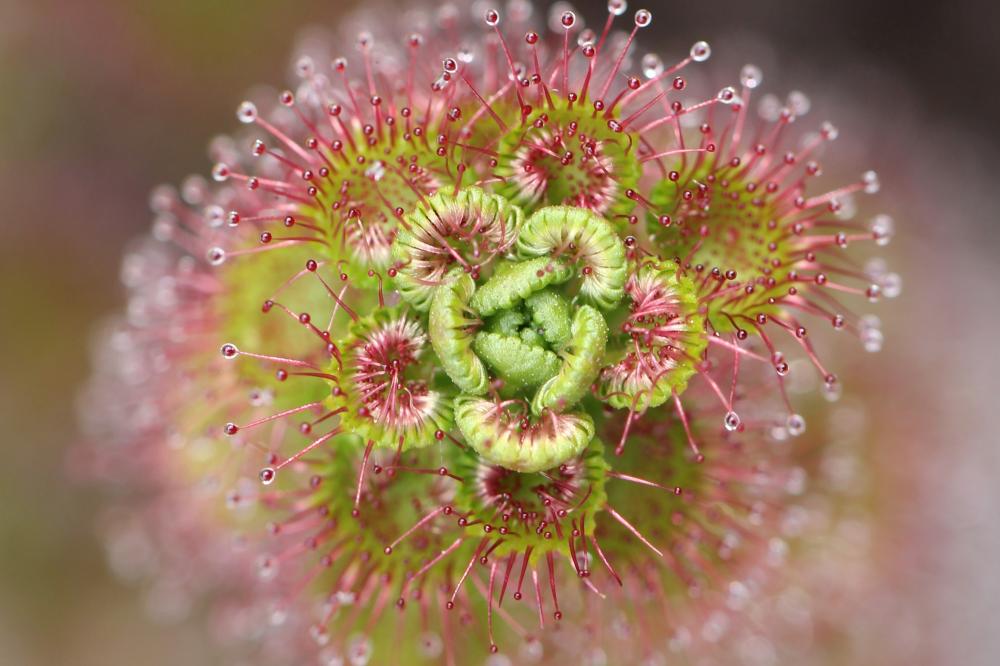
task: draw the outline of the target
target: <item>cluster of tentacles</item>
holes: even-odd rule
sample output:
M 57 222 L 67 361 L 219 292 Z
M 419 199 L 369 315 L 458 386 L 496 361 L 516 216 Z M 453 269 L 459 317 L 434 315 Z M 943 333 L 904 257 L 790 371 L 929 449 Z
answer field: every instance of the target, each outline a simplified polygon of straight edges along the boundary
M 844 250 L 859 240 L 883 245 L 893 230 L 885 215 L 867 225 L 853 220 L 854 193 L 878 191 L 872 171 L 845 186 L 814 194 L 822 150 L 838 133 L 827 123 L 798 142 L 787 137 L 803 101 L 764 97 L 759 115 L 750 113 L 761 72 L 744 67 L 738 86 L 690 100 L 686 72 L 711 54 L 700 41 L 676 64 L 634 54 L 636 37 L 653 19 L 640 9 L 623 32 L 614 28 L 627 3 L 611 0 L 607 23 L 591 31 L 573 11 L 559 7 L 541 30 L 529 2 L 514 0 L 504 12 L 448 5 L 407 14 L 408 35 L 360 33 L 355 58 L 324 62 L 321 48 L 309 44 L 297 62 L 298 88 L 279 93 L 273 109 L 247 100 L 237 110 L 249 132 L 213 144 L 215 186 L 194 178 L 179 192 L 157 191 L 155 239 L 178 246 L 167 263 L 147 251 L 126 267 L 143 276 L 157 260 L 155 278 L 135 279 L 129 319 L 111 344 L 129 349 L 127 370 L 108 353 L 86 407 L 98 434 L 123 443 L 102 453 L 101 469 L 129 458 L 131 476 L 155 475 L 157 483 L 203 507 L 222 496 L 238 519 L 206 509 L 196 531 L 218 544 L 238 536 L 239 550 L 221 570 L 257 572 L 241 592 L 247 603 L 226 625 L 274 655 L 331 663 L 468 663 L 477 656 L 533 662 L 616 651 L 630 664 L 723 641 L 749 597 L 780 586 L 789 518 L 806 486 L 803 453 L 785 440 L 804 434 L 805 422 L 785 388 L 796 355 L 815 366 L 829 399 L 840 395 L 839 381 L 815 350 L 804 320 L 855 333 L 870 351 L 882 346 L 877 318 L 855 314 L 840 296 L 872 300 L 899 292 L 899 277 Z M 139 411 L 115 396 L 113 377 L 132 372 Z

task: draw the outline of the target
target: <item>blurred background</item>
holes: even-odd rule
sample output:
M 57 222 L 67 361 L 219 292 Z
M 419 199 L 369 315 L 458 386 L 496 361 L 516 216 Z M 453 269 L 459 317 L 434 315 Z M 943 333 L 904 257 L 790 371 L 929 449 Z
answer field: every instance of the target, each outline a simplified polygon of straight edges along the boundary
M 152 186 L 210 170 L 204 147 L 213 135 L 233 128 L 235 105 L 255 82 L 279 85 L 287 79 L 289 56 L 298 30 L 313 23 L 331 25 L 355 4 L 347 0 L 299 0 L 288 4 L 257 0 L 82 0 L 0 0 L 0 440 L 0 663 L 20 665 L 212 664 L 202 632 L 185 624 L 162 625 L 147 619 L 135 594 L 108 575 L 94 528 L 97 494 L 67 479 L 65 453 L 75 440 L 74 398 L 89 369 L 86 345 L 94 323 L 123 305 L 118 272 L 122 246 L 149 226 L 148 193 Z M 882 354 L 859 358 L 841 374 L 873 410 L 870 445 L 879 473 L 876 538 L 887 562 L 886 585 L 911 612 L 886 623 L 905 623 L 911 663 L 1000 664 L 1000 569 L 1000 447 L 996 447 L 998 368 L 995 337 L 1000 325 L 997 270 L 1000 247 L 1000 209 L 993 173 L 997 164 L 1000 63 L 997 4 L 986 2 L 919 3 L 854 0 L 721 2 L 649 1 L 656 18 L 643 46 L 681 55 L 696 38 L 712 43 L 714 65 L 731 68 L 733 81 L 744 60 L 763 66 L 766 90 L 782 93 L 799 87 L 813 96 L 813 122 L 830 117 L 841 129 L 840 159 L 879 171 L 883 185 L 880 205 L 897 219 L 897 234 L 887 258 L 904 277 L 904 295 L 879 307 L 888 344 Z M 576 4 L 593 24 L 603 15 L 603 0 L 580 0 Z

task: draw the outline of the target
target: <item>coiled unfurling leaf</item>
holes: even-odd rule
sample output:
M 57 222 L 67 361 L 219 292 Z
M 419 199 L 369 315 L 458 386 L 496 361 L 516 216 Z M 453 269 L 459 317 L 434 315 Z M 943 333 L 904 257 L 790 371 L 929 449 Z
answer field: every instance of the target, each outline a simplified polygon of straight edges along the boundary
M 580 268 L 582 275 L 581 295 L 603 309 L 610 309 L 620 301 L 624 294 L 624 287 L 627 277 L 627 264 L 624 244 L 611 224 L 592 211 L 566 206 L 552 206 L 538 210 L 524 223 L 517 240 L 518 253 L 524 257 L 538 257 L 549 256 L 574 263 Z
M 562 348 L 571 337 L 571 312 L 570 305 L 564 298 L 554 291 L 550 290 L 543 290 L 532 295 L 525 300 L 525 305 L 530 312 L 532 324 L 537 328 L 544 340 L 557 349 Z
M 445 372 L 460 390 L 468 394 L 477 395 L 485 394 L 489 385 L 489 376 L 482 362 L 473 350 L 475 322 L 466 316 L 467 304 L 475 291 L 475 285 L 471 277 L 456 268 L 441 286 L 435 290 L 429 313 L 429 330 L 431 342 Z
M 457 264 L 472 273 L 513 246 L 523 219 L 522 210 L 502 197 L 488 193 L 476 187 L 461 189 L 457 194 L 442 191 L 427 199 L 406 216 L 392 247 L 393 256 L 399 265 L 395 282 L 401 296 L 417 310 L 424 311 L 430 308 L 434 290 L 443 280 L 450 269 Z
M 546 257 L 539 257 L 529 260 L 507 265 L 477 290 L 470 301 L 472 308 L 482 316 L 486 317 L 511 307 L 519 301 L 553 284 L 559 284 L 570 279 L 573 274 L 573 269 L 563 262 Z
M 556 354 L 519 337 L 507 336 L 490 332 L 481 332 L 476 337 L 473 347 L 476 353 L 494 372 L 508 390 L 523 391 L 533 389 L 556 375 L 560 368 L 560 360 Z
M 467 443 L 488 462 L 519 472 L 537 472 L 555 467 L 579 455 L 593 439 L 595 432 L 593 420 L 586 413 L 578 412 L 559 414 L 550 411 L 535 420 L 522 413 L 517 413 L 489 400 L 468 396 L 460 396 L 454 400 L 456 422 Z
M 561 353 L 562 363 L 557 374 L 540 387 L 532 401 L 533 413 L 540 414 L 546 409 L 561 411 L 576 404 L 589 390 L 592 384 L 597 378 L 602 365 L 608 337 L 608 329 L 603 317 L 597 310 L 589 306 L 584 305 L 577 310 L 572 323 L 571 332 L 572 336 Z

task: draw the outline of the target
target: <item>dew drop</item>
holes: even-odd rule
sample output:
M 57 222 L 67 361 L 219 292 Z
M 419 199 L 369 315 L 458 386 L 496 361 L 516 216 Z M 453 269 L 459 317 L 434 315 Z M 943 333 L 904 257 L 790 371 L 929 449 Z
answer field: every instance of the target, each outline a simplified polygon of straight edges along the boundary
M 842 384 L 838 381 L 833 383 L 824 383 L 823 388 L 823 398 L 829 402 L 835 402 L 839 400 L 842 394 Z
M 868 194 L 874 194 L 880 191 L 880 182 L 877 174 L 874 170 L 869 170 L 863 174 L 862 179 L 864 186 L 864 192 Z
M 259 557 L 256 563 L 257 574 L 259 579 L 263 581 L 269 581 L 274 579 L 278 572 L 278 560 L 269 555 Z
M 574 12 L 570 11 L 564 11 L 560 17 L 560 22 L 563 28 L 567 29 L 571 29 L 576 23 L 576 16 Z
M 899 274 L 894 272 L 890 272 L 881 276 L 879 283 L 881 290 L 883 296 L 890 299 L 898 297 L 901 293 L 902 289 L 902 280 Z
M 261 483 L 265 485 L 271 485 L 274 481 L 276 477 L 276 472 L 274 468 L 269 467 L 265 467 L 260 471 L 259 476 Z
M 711 55 L 711 48 L 707 41 L 698 41 L 690 48 L 690 56 L 693 61 L 698 62 L 703 62 L 708 60 Z
M 237 110 L 237 117 L 240 122 L 247 124 L 255 122 L 258 116 L 258 111 L 256 105 L 249 101 L 243 101 L 239 106 Z
M 719 91 L 716 97 L 718 101 L 724 104 L 732 104 L 739 101 L 734 88 L 730 86 L 727 86 Z
M 230 170 L 227 164 L 221 163 L 217 163 L 212 169 L 211 176 L 217 182 L 224 182 L 230 178 Z
M 724 426 L 726 430 L 731 432 L 737 430 L 741 424 L 741 420 L 738 414 L 732 410 L 726 413 L 724 420 Z
M 530 663 L 536 663 L 540 661 L 544 655 L 544 647 L 541 641 L 537 638 L 533 637 L 528 637 L 522 644 L 520 654 L 524 661 Z
M 743 86 L 750 89 L 756 89 L 762 82 L 763 78 L 763 74 L 761 69 L 755 65 L 751 64 L 747 64 L 742 69 L 740 75 L 740 80 Z
M 650 25 L 652 20 L 652 15 L 650 11 L 645 9 L 640 9 L 635 13 L 634 20 L 636 26 L 640 28 L 644 28 Z
M 879 328 L 869 328 L 867 329 L 862 329 L 860 333 L 860 338 L 865 350 L 870 353 L 876 353 L 882 350 L 884 342 L 884 335 Z
M 607 7 L 610 14 L 614 16 L 620 16 L 624 14 L 627 9 L 627 0 L 609 0 Z
M 500 21 L 500 17 L 499 12 L 495 9 L 488 9 L 485 14 L 485 21 L 488 26 L 493 27 L 498 25 Z
M 315 64 L 312 58 L 307 55 L 299 57 L 295 64 L 295 70 L 297 75 L 303 79 L 311 77 L 315 72 Z
M 779 119 L 782 109 L 782 105 L 779 99 L 774 94 L 766 94 L 760 100 L 757 110 L 760 118 L 768 122 L 774 122 Z
M 662 60 L 656 53 L 648 53 L 642 57 L 641 66 L 643 74 L 647 79 L 653 79 L 662 74 L 664 70 L 664 65 Z
M 789 93 L 786 101 L 786 105 L 795 116 L 803 116 L 807 114 L 811 107 L 811 102 L 808 96 L 804 93 L 800 91 L 793 91 Z
M 804 433 L 806 429 L 806 423 L 804 418 L 799 414 L 790 414 L 786 421 L 786 427 L 789 434 L 794 437 L 798 437 Z
M 876 216 L 870 221 L 869 226 L 877 245 L 882 246 L 888 245 L 894 233 L 894 219 L 888 215 L 881 214 Z
M 226 261 L 226 253 L 224 249 L 219 247 L 214 247 L 209 249 L 206 256 L 208 263 L 212 266 L 220 266 Z

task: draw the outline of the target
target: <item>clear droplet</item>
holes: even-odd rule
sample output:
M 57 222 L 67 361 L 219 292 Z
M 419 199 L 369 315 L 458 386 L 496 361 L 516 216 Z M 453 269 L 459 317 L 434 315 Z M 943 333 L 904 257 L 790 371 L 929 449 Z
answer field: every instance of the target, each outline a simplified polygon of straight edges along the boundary
M 843 390 L 840 382 L 836 382 L 832 383 L 823 383 L 823 398 L 829 402 L 836 402 L 840 399 Z
M 874 194 L 880 191 L 880 182 L 876 171 L 870 170 L 863 174 L 862 179 L 864 186 L 864 192 L 868 194 Z
M 249 101 L 243 101 L 239 106 L 237 110 L 237 117 L 240 122 L 247 124 L 255 122 L 258 116 L 258 111 L 256 105 Z
M 171 239 L 177 226 L 175 218 L 171 215 L 160 215 L 155 218 L 152 224 L 152 234 L 153 238 L 161 242 L 165 242 Z
M 212 247 L 207 252 L 206 256 L 208 263 L 212 266 L 220 266 L 226 261 L 226 251 L 220 247 Z
M 738 102 L 739 99 L 734 88 L 730 86 L 727 86 L 719 91 L 716 96 L 718 101 L 724 104 L 732 104 Z
M 226 217 L 226 211 L 220 206 L 216 205 L 206 206 L 203 212 L 203 217 L 207 225 L 211 228 L 219 228 L 225 223 Z
M 311 77 L 315 72 L 315 64 L 312 58 L 306 55 L 299 57 L 295 64 L 295 70 L 297 75 L 303 79 Z
M 882 293 L 885 297 L 890 299 L 898 297 L 901 293 L 902 289 L 902 280 L 900 274 L 893 272 L 883 274 L 879 281 Z
M 256 567 L 258 578 L 263 581 L 269 581 L 274 579 L 278 572 L 279 565 L 277 559 L 269 555 L 259 557 L 256 563 Z
M 786 105 L 795 116 L 803 116 L 807 114 L 811 107 L 811 100 L 805 93 L 796 90 L 789 93 L 788 97 L 786 101 Z
M 726 412 L 724 419 L 724 426 L 726 430 L 731 432 L 737 430 L 741 423 L 741 419 L 737 413 L 733 411 Z
M 528 637 L 523 642 L 521 646 L 520 655 L 523 661 L 529 663 L 537 663 L 544 657 L 544 645 L 538 638 L 532 637 Z
M 635 13 L 634 20 L 635 25 L 640 28 L 644 28 L 650 25 L 652 20 L 652 13 L 645 9 L 640 9 Z
M 642 57 L 641 65 L 643 74 L 647 79 L 652 79 L 661 75 L 664 70 L 664 65 L 662 60 L 656 53 L 648 53 Z
M 757 108 L 758 114 L 761 119 L 768 122 L 774 122 L 779 119 L 783 106 L 776 95 L 768 93 L 761 98 Z
M 882 350 L 884 342 L 884 335 L 880 329 L 876 328 L 871 328 L 867 329 L 862 329 L 860 333 L 860 337 L 865 350 L 870 353 L 876 353 Z
M 711 48 L 708 42 L 704 41 L 698 41 L 690 48 L 690 56 L 694 62 L 703 62 L 709 59 L 711 55 Z
M 742 69 L 740 75 L 740 80 L 743 86 L 750 89 L 755 89 L 762 83 L 763 75 L 762 70 L 754 64 L 747 64 Z
M 609 0 L 608 5 L 608 10 L 611 15 L 620 16 L 626 12 L 627 8 L 627 0 Z
M 212 170 L 212 178 L 217 182 L 225 182 L 230 177 L 230 170 L 227 164 L 221 163 L 217 163 Z
M 882 326 L 881 321 L 877 315 L 872 314 L 868 314 L 862 316 L 859 320 L 859 329 L 862 331 L 874 329 L 880 330 Z
M 894 233 L 894 219 L 890 216 L 885 214 L 875 215 L 869 223 L 869 227 L 875 239 L 877 245 L 882 246 L 888 245 Z
M 806 429 L 806 423 L 804 418 L 799 414 L 790 414 L 786 421 L 786 427 L 789 434 L 794 437 L 798 437 L 804 433 Z
M 274 483 L 274 479 L 277 478 L 278 474 L 273 467 L 266 467 L 260 471 L 260 482 L 267 486 L 268 486 Z

